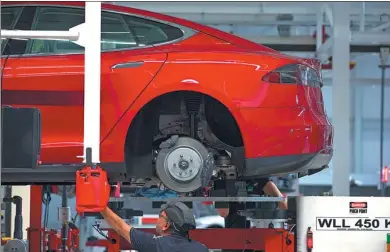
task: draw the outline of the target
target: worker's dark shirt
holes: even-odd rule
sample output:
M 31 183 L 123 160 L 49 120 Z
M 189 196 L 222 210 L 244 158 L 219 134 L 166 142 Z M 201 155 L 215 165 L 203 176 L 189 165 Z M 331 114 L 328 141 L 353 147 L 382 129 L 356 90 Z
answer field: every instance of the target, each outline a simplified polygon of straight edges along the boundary
M 241 228 L 246 225 L 246 217 L 239 215 L 238 211 L 246 208 L 251 206 L 247 206 L 249 205 L 253 205 L 250 207 L 256 208 L 258 207 L 256 202 L 250 202 L 246 203 L 240 202 L 230 202 L 229 205 L 229 213 L 227 217 L 225 219 L 225 228 Z M 249 182 L 254 186 L 252 194 L 256 195 L 263 196 L 265 195 L 264 191 L 264 188 L 268 182 L 273 181 L 269 178 L 262 178 L 254 180 Z
M 135 228 L 131 228 L 130 235 L 131 241 L 133 248 L 139 252 L 208 252 L 208 249 L 202 244 L 196 241 L 191 240 L 190 242 L 186 237 L 172 236 L 174 235 L 166 236 L 156 236 L 150 233 L 141 231 Z
M 267 183 L 273 180 L 270 179 L 272 178 L 262 178 L 254 180 L 255 184 L 256 182 L 256 187 L 254 191 L 256 195 L 257 194 L 261 196 L 264 196 L 265 194 L 263 190 Z

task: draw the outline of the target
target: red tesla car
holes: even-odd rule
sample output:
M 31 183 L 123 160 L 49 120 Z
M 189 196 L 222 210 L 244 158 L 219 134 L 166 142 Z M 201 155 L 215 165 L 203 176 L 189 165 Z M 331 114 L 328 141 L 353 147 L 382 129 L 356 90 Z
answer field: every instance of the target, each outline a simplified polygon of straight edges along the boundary
M 155 181 L 179 192 L 189 192 L 208 184 L 212 177 L 248 180 L 276 174 L 298 173 L 302 175 L 312 174 L 327 167 L 332 157 L 333 129 L 324 110 L 322 91 L 321 65 L 315 60 L 287 56 L 267 47 L 215 29 L 181 19 L 137 9 L 103 4 L 101 43 L 101 164 L 108 172 L 112 181 Z M 18 107 L 37 107 L 41 110 L 42 126 L 41 165 L 54 167 L 49 172 L 54 171 L 56 166 L 72 167 L 80 165 L 83 152 L 83 121 L 84 49 L 76 44 L 67 41 L 30 39 L 26 40 L 2 40 L 3 104 Z M 73 2 L 1 2 L 1 29 L 30 30 L 67 30 L 84 22 L 84 4 Z M 62 182 L 67 179 L 58 174 L 52 182 Z

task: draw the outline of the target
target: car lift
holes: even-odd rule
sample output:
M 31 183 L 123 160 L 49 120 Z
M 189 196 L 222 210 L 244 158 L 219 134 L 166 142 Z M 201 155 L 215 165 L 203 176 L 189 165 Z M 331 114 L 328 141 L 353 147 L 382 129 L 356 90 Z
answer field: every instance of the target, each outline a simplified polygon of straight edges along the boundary
M 211 249 L 261 250 L 267 252 L 320 252 L 339 251 L 370 252 L 390 251 L 390 199 L 369 197 L 288 197 L 289 211 L 276 210 L 275 203 L 285 198 L 251 197 L 237 195 L 230 197 L 185 197 L 166 200 L 160 200 L 160 204 L 170 200 L 189 202 L 201 201 L 228 202 L 239 202 L 241 208 L 237 211 L 238 215 L 251 220 L 253 228 L 246 228 L 246 225 L 235 228 L 192 230 L 190 237 L 203 243 Z M 110 198 L 110 192 L 118 197 L 119 185 L 113 191 L 108 183 L 106 174 L 99 166 L 100 120 L 100 45 L 101 2 L 86 2 L 86 22 L 67 31 L 1 31 L 1 38 L 14 38 L 67 39 L 85 47 L 85 72 L 84 143 L 83 168 L 76 173 L 76 209 L 81 215 L 97 215 L 106 205 Z M 28 251 L 32 252 L 55 251 L 75 251 L 79 248 L 77 227 L 71 225 L 69 207 L 64 204 L 59 210 L 60 219 L 63 225 L 62 239 L 58 236 L 56 231 L 42 229 L 42 204 L 31 203 L 30 222 L 27 241 L 22 240 L 19 234 L 13 239 L 4 242 L 4 251 Z M 108 240 L 88 241 L 87 246 L 106 246 L 109 252 L 114 252 L 124 249 L 130 249 L 130 245 L 125 242 L 101 220 L 97 220 L 99 229 L 108 230 Z M 114 210 L 125 219 L 141 214 L 130 210 L 122 209 L 124 204 L 118 203 L 110 203 Z M 43 190 L 41 186 L 31 186 L 31 202 L 41 202 Z M 147 198 L 129 197 L 121 200 L 146 200 Z M 6 199 L 15 203 L 21 200 L 18 198 Z

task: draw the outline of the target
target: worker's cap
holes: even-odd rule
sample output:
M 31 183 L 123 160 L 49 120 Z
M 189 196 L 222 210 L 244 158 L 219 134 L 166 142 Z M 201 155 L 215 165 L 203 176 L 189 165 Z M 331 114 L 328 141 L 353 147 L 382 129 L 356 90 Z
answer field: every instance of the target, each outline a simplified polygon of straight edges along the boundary
M 164 211 L 172 224 L 172 228 L 176 231 L 180 233 L 187 233 L 188 231 L 196 228 L 195 218 L 193 214 L 191 209 L 188 208 L 185 204 L 181 202 L 177 202 L 173 203 L 170 202 L 161 206 L 161 211 Z

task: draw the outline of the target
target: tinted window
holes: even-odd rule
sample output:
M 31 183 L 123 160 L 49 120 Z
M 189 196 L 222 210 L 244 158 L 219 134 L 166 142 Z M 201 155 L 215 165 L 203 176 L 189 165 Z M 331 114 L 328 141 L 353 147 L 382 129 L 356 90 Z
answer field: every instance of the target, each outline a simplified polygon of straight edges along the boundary
M 297 75 L 298 65 L 294 64 L 292 64 L 283 67 L 283 71 L 280 74 L 281 82 L 284 83 L 295 84 L 298 82 L 297 79 Z
M 101 37 L 101 46 L 103 51 L 140 47 L 160 43 L 168 42 L 182 37 L 183 33 L 180 29 L 164 24 L 136 17 L 107 12 L 102 12 Z M 61 30 L 65 31 L 75 26 L 85 22 L 85 13 L 84 9 L 60 7 L 39 7 L 36 18 L 32 27 L 33 30 Z M 56 54 L 67 53 L 84 53 L 84 48 L 69 41 L 51 40 L 40 40 L 36 39 L 29 41 L 28 52 L 33 54 L 46 53 Z
M 134 36 L 124 21 L 121 15 L 112 13 L 105 12 L 102 14 L 101 35 L 102 45 L 102 50 L 121 49 L 137 47 L 137 44 Z
M 1 29 L 13 29 L 13 27 L 14 27 L 22 9 L 22 7 L 2 7 L 1 10 Z
M 14 29 L 15 24 L 19 17 L 22 10 L 22 7 L 2 7 L 1 10 L 1 29 Z M 1 39 L 1 49 L 2 51 L 5 44 L 6 39 Z
M 80 10 L 68 8 L 51 8 L 41 7 L 43 8 L 38 8 L 36 16 L 31 30 L 59 30 L 64 31 L 68 30 L 73 27 L 84 22 L 84 14 L 83 10 Z M 28 44 L 27 51 L 31 53 L 57 53 L 78 52 L 82 52 L 84 48 L 68 41 L 50 40 L 31 39 Z
M 136 39 L 139 44 L 139 46 L 156 44 L 168 42 L 181 38 L 184 35 L 181 29 L 165 24 L 132 16 L 122 16 L 136 37 Z
M 37 16 L 32 28 L 34 30 L 57 30 L 66 31 L 75 26 L 85 22 L 85 14 L 84 9 L 55 7 L 43 7 L 38 9 Z M 128 27 L 121 16 L 122 15 L 104 12 L 102 13 L 101 40 L 102 51 L 107 50 L 129 48 L 137 46 L 134 39 L 134 35 L 132 35 Z M 42 53 L 53 53 L 57 54 L 66 53 L 84 53 L 84 48 L 74 43 L 68 41 L 52 40 L 41 40 L 35 39 L 29 41 L 28 51 L 33 54 Z

